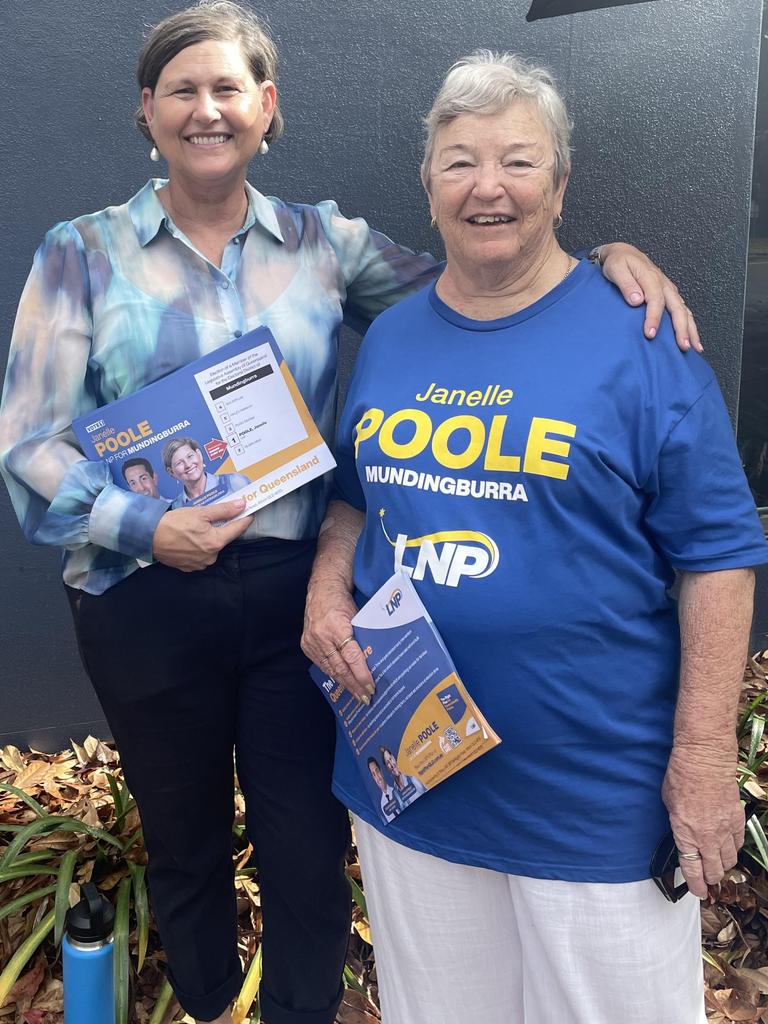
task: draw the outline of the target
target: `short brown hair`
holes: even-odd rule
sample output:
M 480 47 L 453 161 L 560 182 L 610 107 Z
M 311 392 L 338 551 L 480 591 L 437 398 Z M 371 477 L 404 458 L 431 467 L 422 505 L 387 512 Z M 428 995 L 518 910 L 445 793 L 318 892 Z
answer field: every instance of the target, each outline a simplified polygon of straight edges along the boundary
M 151 29 L 139 57 L 137 74 L 140 91 L 147 87 L 154 93 L 161 71 L 175 56 L 188 47 L 209 40 L 239 43 L 244 57 L 256 82 L 260 83 L 268 79 L 274 82 L 277 77 L 277 53 L 275 45 L 265 27 L 252 11 L 233 0 L 200 0 L 196 4 L 164 19 Z M 271 143 L 283 133 L 284 121 L 280 108 L 276 104 L 270 125 L 265 134 L 265 139 Z M 135 123 L 144 136 L 153 142 L 141 105 L 134 114 Z

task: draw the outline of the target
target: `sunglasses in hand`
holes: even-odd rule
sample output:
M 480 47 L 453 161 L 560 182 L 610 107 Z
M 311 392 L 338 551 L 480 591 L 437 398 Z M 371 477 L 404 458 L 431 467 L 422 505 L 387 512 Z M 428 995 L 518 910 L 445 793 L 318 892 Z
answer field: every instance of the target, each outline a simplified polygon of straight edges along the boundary
M 679 866 L 679 855 L 672 832 L 668 831 L 660 841 L 651 857 L 650 870 L 652 879 L 667 900 L 674 903 L 680 900 L 688 891 L 688 883 L 675 884 L 675 873 Z M 746 822 L 759 811 L 758 801 L 744 789 L 740 789 L 740 798 L 744 806 Z M 741 861 L 741 850 L 738 857 Z

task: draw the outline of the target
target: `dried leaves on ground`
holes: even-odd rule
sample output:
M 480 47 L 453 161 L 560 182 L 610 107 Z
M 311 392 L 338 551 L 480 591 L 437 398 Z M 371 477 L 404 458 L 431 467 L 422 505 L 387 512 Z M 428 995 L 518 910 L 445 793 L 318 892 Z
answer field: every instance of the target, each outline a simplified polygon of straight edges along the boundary
M 91 737 L 61 753 L 22 752 L 11 745 L 0 749 L 0 1024 L 64 1024 L 59 937 L 64 910 L 78 897 L 78 884 L 92 880 L 114 901 L 121 886 L 131 888 L 132 910 L 124 926 L 132 965 L 122 1013 L 124 1024 L 162 1024 L 192 1020 L 182 1014 L 165 981 L 163 952 L 150 914 L 146 909 L 145 862 L 139 817 L 122 778 L 118 754 L 111 745 Z M 768 1024 L 768 876 L 759 833 L 749 834 L 742 862 L 721 885 L 718 894 L 702 905 L 703 948 L 708 1020 L 713 1024 L 733 1023 Z M 235 794 L 236 814 L 233 842 L 239 921 L 239 950 L 245 971 L 251 966 L 235 1013 L 237 1024 L 258 1020 L 258 1001 L 252 1002 L 260 974 L 261 909 L 258 880 L 249 864 L 251 851 L 244 834 L 243 797 Z M 739 727 L 742 782 L 760 804 L 760 820 L 768 810 L 768 748 L 764 709 L 768 704 L 768 651 L 751 658 L 746 670 Z M 376 972 L 358 866 L 353 848 L 347 868 L 356 902 L 345 979 L 347 989 L 338 1016 L 339 1024 L 379 1024 Z M 36 933 L 44 935 L 24 961 L 18 963 L 20 950 Z M 13 983 L 4 993 L 1 981 L 13 974 Z
M 719 888 L 718 896 L 702 904 L 702 924 L 707 1016 L 711 1024 L 725 1024 L 732 1021 L 768 1024 L 768 879 L 759 831 L 757 837 L 748 829 L 746 842 L 737 868 L 730 872 Z M 768 706 L 768 650 L 749 659 L 745 674 L 739 730 L 740 763 L 743 785 L 758 801 L 758 818 L 768 827 L 768 736 L 765 731 L 765 710 Z

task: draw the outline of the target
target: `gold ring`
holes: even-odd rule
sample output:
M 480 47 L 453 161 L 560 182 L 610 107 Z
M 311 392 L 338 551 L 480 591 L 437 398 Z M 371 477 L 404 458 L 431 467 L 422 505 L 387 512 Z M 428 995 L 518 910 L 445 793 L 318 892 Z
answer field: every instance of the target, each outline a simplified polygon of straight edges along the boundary
M 682 859 L 694 861 L 703 859 L 701 853 L 697 851 L 693 852 L 683 852 L 678 850 L 678 856 Z
M 338 652 L 336 648 L 333 648 L 335 649 L 327 654 L 323 654 L 321 657 L 322 660 L 330 660 L 333 654 L 339 653 Z
M 342 650 L 346 645 L 354 640 L 354 635 L 350 635 L 350 636 L 343 640 L 340 644 L 336 646 L 336 651 L 340 654 Z

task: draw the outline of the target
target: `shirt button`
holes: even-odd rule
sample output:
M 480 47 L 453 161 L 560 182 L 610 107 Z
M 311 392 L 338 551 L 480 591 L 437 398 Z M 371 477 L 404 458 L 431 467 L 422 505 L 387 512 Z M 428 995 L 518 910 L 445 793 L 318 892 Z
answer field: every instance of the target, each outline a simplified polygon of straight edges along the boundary
M 235 338 L 239 338 L 242 336 L 243 332 L 241 330 L 237 330 L 233 333 Z
M 239 237 L 235 237 L 233 240 L 234 244 L 236 244 L 236 245 L 240 244 L 240 240 Z
M 229 281 L 225 281 L 221 284 L 222 289 L 226 290 L 228 289 L 230 285 Z

